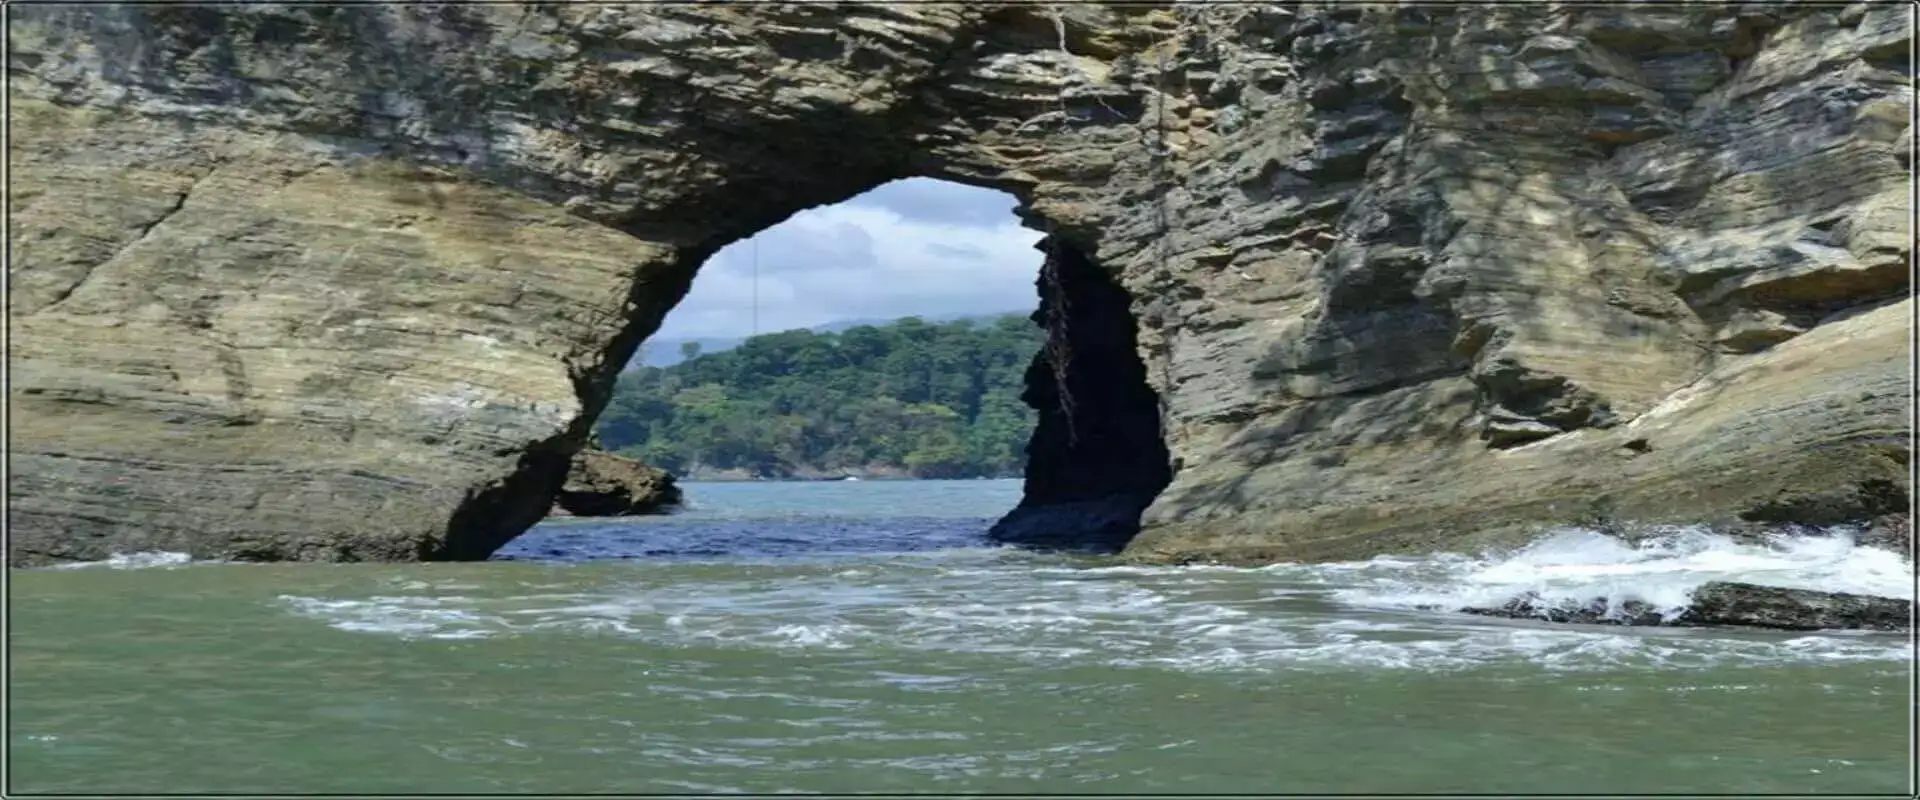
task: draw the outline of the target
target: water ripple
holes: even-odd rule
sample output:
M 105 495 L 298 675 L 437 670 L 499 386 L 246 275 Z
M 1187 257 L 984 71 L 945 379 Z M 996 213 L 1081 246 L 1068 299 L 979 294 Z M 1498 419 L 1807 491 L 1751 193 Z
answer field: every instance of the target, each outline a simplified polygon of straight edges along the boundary
M 1451 555 L 1253 569 L 1113 566 L 974 547 L 814 559 L 774 557 L 750 548 L 735 562 L 668 561 L 581 574 L 573 592 L 496 596 L 428 589 L 358 598 L 281 597 L 287 608 L 341 630 L 415 638 L 447 639 L 549 635 L 611 635 L 664 644 L 857 655 L 890 649 L 985 655 L 1033 665 L 1096 662 L 1112 668 L 1192 671 L 1387 670 L 1450 671 L 1521 662 L 1549 671 L 1593 671 L 1646 666 L 1692 669 L 1745 665 L 1908 660 L 1911 651 L 1904 636 L 1846 634 L 1791 635 L 1744 631 L 1596 628 L 1468 617 L 1417 610 L 1421 606 L 1454 607 L 1529 590 L 1674 600 L 1686 586 L 1717 578 L 1764 579 L 1808 573 L 1882 588 L 1885 554 L 1835 537 L 1785 540 L 1770 548 L 1689 532 L 1668 542 L 1634 548 L 1572 532 L 1513 555 L 1479 558 Z

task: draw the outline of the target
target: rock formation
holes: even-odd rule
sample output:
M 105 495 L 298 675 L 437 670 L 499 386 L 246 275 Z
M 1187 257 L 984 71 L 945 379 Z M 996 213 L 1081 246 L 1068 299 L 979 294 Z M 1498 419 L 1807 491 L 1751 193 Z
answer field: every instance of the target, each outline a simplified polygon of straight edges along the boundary
M 1911 627 L 1914 604 L 1909 600 L 1844 593 L 1762 586 L 1732 582 L 1711 582 L 1696 589 L 1688 608 L 1677 620 L 1682 624 L 1709 625 L 1737 625 L 1792 630 L 1861 629 L 1890 631 L 1905 630 Z
M 624 516 L 659 513 L 682 502 L 682 494 L 672 475 L 665 471 L 619 455 L 589 448 L 575 454 L 566 480 L 555 497 L 550 516 Z
M 1640 601 L 1628 601 L 1615 608 L 1602 598 L 1580 603 L 1554 603 L 1532 594 L 1516 598 L 1498 607 L 1461 609 L 1470 614 L 1568 623 L 1655 626 L 1725 625 L 1792 630 L 1855 629 L 1893 631 L 1910 629 L 1914 606 L 1911 600 L 1757 585 L 1737 582 L 1708 582 L 1695 590 L 1686 609 L 1669 616 Z
M 1514 540 L 1549 522 L 1608 520 L 1715 522 L 1817 514 L 1862 519 L 1908 486 L 1911 18 L 1902 6 L 1785 4 L 1433 6 L 1268 5 L 790 5 L 18 6 L 9 27 L 11 565 L 151 549 L 255 560 L 482 558 L 546 513 L 622 365 L 716 249 L 798 212 L 913 175 L 1009 190 L 1062 262 L 1068 363 L 1036 366 L 1031 400 L 1046 406 L 1025 504 L 1000 530 L 1011 539 L 1123 538 L 1146 507 L 1130 555 L 1146 561 L 1314 559 Z
M 1855 537 L 1856 542 L 1861 545 L 1881 548 L 1905 555 L 1909 563 L 1914 562 L 1914 543 L 1912 533 L 1911 516 L 1905 513 L 1886 514 L 1872 521 L 1865 529 L 1858 532 Z

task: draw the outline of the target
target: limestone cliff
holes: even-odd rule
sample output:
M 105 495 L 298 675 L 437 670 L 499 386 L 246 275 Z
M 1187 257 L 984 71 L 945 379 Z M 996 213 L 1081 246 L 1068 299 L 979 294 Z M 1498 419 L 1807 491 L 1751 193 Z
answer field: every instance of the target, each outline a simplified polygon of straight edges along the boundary
M 1129 514 L 1151 502 L 1130 553 L 1145 560 L 1323 558 L 1501 540 L 1548 522 L 1792 518 L 1802 508 L 1853 516 L 1905 506 L 1909 426 L 1911 12 L 1901 6 L 1772 4 L 1665 6 L 917 5 L 801 3 L 772 5 L 23 6 L 10 10 L 10 564 L 27 564 L 154 548 L 260 560 L 481 558 L 546 513 L 624 361 L 717 248 L 798 212 L 910 175 L 938 177 L 1011 191 L 1066 266 L 1053 282 L 1062 328 L 1028 395 L 1045 413 L 1024 507 L 1000 529 L 1011 538 L 1072 539 L 1080 528 L 1130 533 Z
M 1534 4 L 1494 8 L 1215 9 L 1204 15 L 1182 68 L 1216 125 L 1178 195 L 1170 251 L 1192 255 L 1162 277 L 1149 270 L 1131 283 L 1144 299 L 1142 341 L 1168 401 L 1168 440 L 1180 472 L 1146 517 L 1150 531 L 1131 544 L 1140 559 L 1320 558 L 1522 536 L 1539 522 L 1730 521 L 1765 518 L 1769 509 L 1826 507 L 1856 518 L 1908 505 L 1910 234 L 1910 10 L 1888 6 L 1587 6 Z

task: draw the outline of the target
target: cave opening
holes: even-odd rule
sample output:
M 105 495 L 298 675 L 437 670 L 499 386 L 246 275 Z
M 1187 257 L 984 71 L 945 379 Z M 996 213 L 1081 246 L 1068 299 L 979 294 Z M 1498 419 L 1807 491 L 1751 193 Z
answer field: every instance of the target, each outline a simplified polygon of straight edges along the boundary
M 1042 255 L 1034 246 L 1043 235 L 1021 225 L 1012 212 L 1018 200 L 1004 192 L 918 177 L 890 182 L 839 203 L 813 207 L 720 249 L 703 262 L 688 292 L 630 359 L 596 428 L 602 446 L 672 471 L 686 480 L 1020 477 L 1034 414 L 1020 399 L 1022 372 L 1040 346 L 1042 330 L 1030 322 Z
M 1117 551 L 1137 531 L 1140 514 L 1171 478 L 1157 400 L 1138 353 L 1130 295 L 1111 274 L 1007 191 L 929 177 L 891 180 L 837 203 L 812 206 L 719 248 L 702 260 L 684 293 L 652 331 L 638 337 L 552 507 L 554 516 L 613 516 L 669 512 L 710 485 L 739 482 L 916 479 L 1021 480 L 1019 493 L 994 493 L 995 539 L 1040 547 Z
M 803 4 L 742 16 L 730 7 L 419 7 L 387 4 L 337 14 L 266 8 L 260 20 L 126 11 L 109 26 L 158 43 L 132 73 L 97 60 L 69 65 L 101 94 L 72 95 L 69 74 L 22 73 L 36 124 L 15 132 L 23 173 L 48 185 L 24 220 L 48 246 L 20 259 L 40 373 L 19 394 L 45 481 L 28 486 L 25 525 L 43 544 L 33 558 L 103 558 L 112 548 L 165 546 L 208 559 L 382 561 L 485 559 L 549 514 L 631 360 L 718 250 L 790 218 L 908 178 L 944 180 L 1015 196 L 1014 216 L 1045 241 L 1049 267 L 1005 284 L 1031 290 L 1034 273 L 1051 276 L 1039 318 L 1051 354 L 1021 366 L 1021 402 L 1034 409 L 1018 504 L 997 529 L 1008 539 L 1076 541 L 1075 531 L 1121 531 L 1165 480 L 1157 408 L 1131 334 L 1133 308 L 1116 275 L 1149 282 L 1146 243 L 1172 240 L 1167 214 L 1152 211 L 1175 111 L 1159 65 L 1177 44 L 1164 9 L 853 5 L 823 9 Z M 67 365 L 62 336 L 90 317 L 135 352 L 98 385 L 62 383 L 95 367 Z M 259 101 L 295 51 L 324 88 L 294 108 Z M 64 181 L 137 140 L 154 158 L 125 164 L 127 186 Z M 48 54 L 106 35 L 90 18 L 41 16 Z M 96 195 L 125 200 L 125 217 L 95 230 L 66 223 Z M 256 48 L 240 33 L 271 17 L 277 42 L 295 34 L 312 49 Z M 227 138 L 151 122 L 188 107 Z M 81 488 L 122 482 L 134 500 L 80 505 Z M 220 71 L 219 102 L 175 76 Z M 103 438 L 70 417 L 98 412 L 125 440 Z M 129 454 L 166 453 L 165 470 L 124 467 Z M 716 40 L 751 58 L 711 60 Z M 890 283 L 871 270 L 860 286 Z

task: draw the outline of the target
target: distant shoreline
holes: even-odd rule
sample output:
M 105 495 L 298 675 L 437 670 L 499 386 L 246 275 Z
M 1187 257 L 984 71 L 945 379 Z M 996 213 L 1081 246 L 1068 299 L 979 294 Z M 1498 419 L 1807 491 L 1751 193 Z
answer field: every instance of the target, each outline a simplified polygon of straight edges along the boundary
M 814 483 L 865 482 L 965 481 L 986 480 L 1021 480 L 1025 476 L 1017 475 L 991 476 L 965 478 L 933 478 L 902 476 L 850 476 L 828 477 L 744 477 L 721 475 L 676 475 L 677 483 Z

